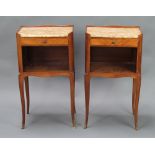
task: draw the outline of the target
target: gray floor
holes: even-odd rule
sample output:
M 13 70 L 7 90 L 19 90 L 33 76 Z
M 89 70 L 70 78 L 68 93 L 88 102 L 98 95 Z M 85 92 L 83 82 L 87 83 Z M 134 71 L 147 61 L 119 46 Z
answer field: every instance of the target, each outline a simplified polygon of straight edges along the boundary
M 154 52 L 155 46 L 154 42 L 155 30 L 155 17 L 0 17 L 0 137 L 155 137 L 155 112 L 154 95 L 155 85 L 154 81 L 155 73 L 154 66 L 155 64 L 154 59 L 155 55 Z M 21 111 L 17 77 L 18 73 L 16 48 L 15 35 L 16 29 L 21 25 L 26 25 L 47 24 L 49 23 L 63 24 L 71 23 L 75 24 L 75 41 L 76 87 L 76 99 L 77 121 L 77 128 L 71 128 L 69 86 L 69 80 L 66 78 L 30 78 L 30 94 L 31 102 L 30 113 L 27 117 L 25 130 L 20 129 L 21 121 Z M 91 80 L 91 88 L 90 111 L 89 124 L 88 129 L 83 129 L 84 119 L 84 110 L 85 110 L 83 77 L 84 71 L 84 28 L 86 24 L 107 25 L 125 24 L 126 25 L 141 25 L 144 32 L 143 63 L 142 68 L 142 81 L 141 94 L 139 108 L 139 130 L 135 131 L 133 127 L 133 118 L 131 108 L 132 80 L 128 78 L 116 79 L 103 79 L 96 78 Z

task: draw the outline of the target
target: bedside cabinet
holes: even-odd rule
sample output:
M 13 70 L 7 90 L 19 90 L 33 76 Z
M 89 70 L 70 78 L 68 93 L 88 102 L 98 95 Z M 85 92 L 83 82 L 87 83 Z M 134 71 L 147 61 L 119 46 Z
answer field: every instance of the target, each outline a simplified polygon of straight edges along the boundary
M 22 128 L 26 127 L 25 126 L 25 100 L 24 96 L 26 93 L 27 105 L 27 115 L 29 112 L 29 107 L 30 103 L 29 94 L 29 83 L 28 76 L 44 77 L 63 76 L 70 78 L 70 86 L 71 106 L 72 125 L 75 126 L 75 89 L 75 84 L 74 65 L 74 61 L 73 38 L 73 26 L 68 26 L 46 26 L 26 27 L 22 27 L 18 30 L 16 34 L 17 42 L 18 60 L 19 70 L 19 84 L 21 100 L 22 110 Z M 25 90 L 24 87 L 24 82 L 25 84 Z
M 105 26 L 101 27 L 91 26 L 87 26 L 86 31 L 86 37 L 85 48 L 86 46 L 85 55 L 85 102 L 86 106 L 85 123 L 85 128 L 87 128 L 89 111 L 90 86 L 90 81 L 91 77 L 115 78 L 127 77 L 131 77 L 133 80 L 132 105 L 132 109 L 134 118 L 134 125 L 136 130 L 138 126 L 138 106 L 140 90 L 141 80 L 141 68 L 142 46 L 142 32 L 140 31 L 140 27 L 135 26 Z

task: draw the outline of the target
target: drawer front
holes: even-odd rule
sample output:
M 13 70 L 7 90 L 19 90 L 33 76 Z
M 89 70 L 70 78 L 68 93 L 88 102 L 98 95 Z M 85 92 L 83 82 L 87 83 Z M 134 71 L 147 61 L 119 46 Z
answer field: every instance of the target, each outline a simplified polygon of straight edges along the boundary
M 21 41 L 21 45 L 26 46 L 64 46 L 66 45 L 67 47 L 68 43 L 68 38 L 21 38 L 20 43 Z
M 120 38 L 113 38 L 115 39 L 109 38 L 91 38 L 90 43 L 91 46 L 103 46 L 118 47 L 138 47 L 138 39 L 132 38 L 134 39 L 122 38 L 124 39 Z

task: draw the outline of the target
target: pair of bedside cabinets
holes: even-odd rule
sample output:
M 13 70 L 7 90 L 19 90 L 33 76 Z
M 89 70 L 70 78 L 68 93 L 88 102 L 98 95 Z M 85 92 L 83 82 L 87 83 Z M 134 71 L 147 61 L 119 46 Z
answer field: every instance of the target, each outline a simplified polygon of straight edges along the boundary
M 75 80 L 74 57 L 73 25 L 68 25 L 66 26 L 44 26 L 26 27 L 22 27 L 18 30 L 16 34 L 17 42 L 18 60 L 19 70 L 19 86 L 21 99 L 22 115 L 22 128 L 25 128 L 25 123 L 26 113 L 29 114 L 30 101 L 29 94 L 29 76 L 44 77 L 61 76 L 65 76 L 69 78 L 70 82 L 71 115 L 72 119 L 72 125 L 75 126 Z M 141 80 L 141 68 L 142 46 L 142 33 L 139 27 L 135 26 L 87 26 L 86 30 L 85 39 L 85 107 L 85 128 L 87 128 L 89 111 L 90 85 L 90 79 L 93 77 L 113 78 L 130 77 L 133 79 L 132 102 L 132 107 L 134 122 L 135 130 L 138 126 L 138 106 L 140 90 Z M 26 96 L 26 105 L 24 96 Z

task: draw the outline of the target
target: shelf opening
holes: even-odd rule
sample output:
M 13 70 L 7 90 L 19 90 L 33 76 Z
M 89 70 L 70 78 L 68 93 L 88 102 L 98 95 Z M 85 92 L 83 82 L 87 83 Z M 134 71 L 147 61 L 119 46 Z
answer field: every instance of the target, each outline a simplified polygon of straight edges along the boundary
M 22 47 L 23 64 L 23 68 L 25 72 L 29 72 L 30 71 L 34 72 L 41 71 L 65 71 L 69 70 L 69 62 L 68 47 L 66 46 L 26 46 Z
M 90 51 L 90 68 L 91 72 L 136 72 L 136 62 L 137 52 L 137 48 L 118 47 L 117 47 L 91 47 Z

